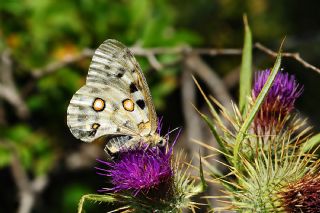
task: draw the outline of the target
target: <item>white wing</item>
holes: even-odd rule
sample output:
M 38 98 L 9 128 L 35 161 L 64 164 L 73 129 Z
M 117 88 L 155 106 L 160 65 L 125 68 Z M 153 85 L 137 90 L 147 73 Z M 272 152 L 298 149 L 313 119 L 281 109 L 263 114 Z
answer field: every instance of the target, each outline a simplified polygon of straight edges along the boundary
M 67 113 L 67 123 L 73 135 L 77 138 L 86 142 L 90 142 L 102 136 L 118 135 L 141 136 L 145 136 L 155 132 L 157 127 L 157 118 L 148 87 L 140 67 L 131 53 L 124 45 L 117 41 L 113 40 L 106 40 L 95 52 L 90 65 L 88 74 L 86 84 L 75 93 L 70 102 Z

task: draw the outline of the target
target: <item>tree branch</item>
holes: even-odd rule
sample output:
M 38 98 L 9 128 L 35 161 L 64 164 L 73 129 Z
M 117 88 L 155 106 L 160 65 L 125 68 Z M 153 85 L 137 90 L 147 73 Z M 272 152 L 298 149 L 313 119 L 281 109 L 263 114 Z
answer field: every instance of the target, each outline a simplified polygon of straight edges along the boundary
M 182 85 L 181 89 L 182 95 L 182 105 L 184 118 L 186 126 L 187 139 L 189 147 L 190 154 L 197 154 L 201 147 L 197 147 L 195 150 L 195 144 L 193 143 L 189 143 L 191 138 L 195 138 L 199 140 L 201 140 L 203 135 L 202 136 L 201 125 L 201 120 L 198 114 L 194 109 L 192 105 L 196 103 L 196 88 L 191 76 L 192 75 L 192 71 L 188 65 L 187 60 L 188 62 L 187 58 L 184 63 L 184 68 L 183 66 L 184 71 L 182 74 Z
M 7 101 L 8 102 L 12 105 L 13 105 L 16 110 L 18 117 L 22 118 L 23 119 L 27 118 L 29 115 L 29 111 L 26 105 L 17 89 L 13 76 L 13 72 L 12 63 L 10 56 L 10 51 L 7 49 L 2 52 L 0 56 L 0 97 Z
M 136 46 L 129 49 L 136 55 L 141 56 L 146 56 L 152 54 L 152 55 L 171 54 L 189 54 L 208 55 L 212 56 L 221 55 L 240 55 L 242 52 L 242 50 L 237 48 L 200 48 L 180 47 L 162 47 L 148 48 L 136 47 Z
M 38 68 L 31 71 L 32 76 L 36 79 L 38 79 L 42 77 L 50 74 L 61 68 L 71 64 L 75 63 L 84 59 L 85 58 L 94 56 L 93 55 L 94 51 L 89 49 L 85 49 L 80 53 L 78 54 L 67 58 L 60 61 L 55 62 L 51 63 L 46 66 L 42 68 Z
M 143 48 L 138 46 L 134 46 L 129 49 L 137 56 L 141 56 L 146 57 L 152 67 L 156 70 L 162 69 L 165 65 L 160 63 L 157 59 L 156 55 L 168 54 L 181 55 L 207 55 L 211 56 L 224 55 L 238 55 L 242 54 L 242 49 L 238 48 L 192 48 L 184 46 L 176 47 L 163 47 L 147 48 Z M 85 58 L 90 57 L 94 54 L 94 50 L 88 49 L 84 49 L 83 51 L 76 55 L 63 60 L 51 63 L 46 66 L 42 68 L 35 69 L 31 72 L 33 77 L 37 79 L 52 73 L 61 68 L 68 65 L 75 63 L 84 59 Z M 315 66 L 310 64 L 300 57 L 299 53 L 294 53 L 284 52 L 283 57 L 293 58 L 295 60 L 300 63 L 305 67 L 320 73 L 320 69 Z M 275 58 L 277 53 L 261 44 L 257 42 L 254 47 L 271 56 Z
M 313 65 L 307 62 L 303 59 L 301 57 L 299 53 L 295 53 L 285 52 L 281 54 L 283 58 L 284 57 L 292 58 L 294 59 L 300 63 L 305 67 L 313 70 L 319 73 L 320 75 L 320 69 Z M 277 56 L 277 52 L 274 51 L 268 48 L 260 43 L 256 42 L 254 46 L 258 49 L 271 56 L 275 58 Z
M 38 176 L 34 178 L 36 179 L 30 180 L 29 180 L 28 176 L 20 161 L 19 157 L 17 153 L 12 146 L 13 150 L 13 155 L 11 163 L 11 171 L 16 184 L 18 189 L 20 198 L 19 207 L 17 211 L 19 213 L 27 213 L 31 212 L 32 208 L 34 205 L 36 197 L 39 193 L 41 193 L 46 186 L 48 182 L 48 177 L 46 176 Z
M 227 108 L 227 109 L 232 110 L 231 102 L 232 98 L 229 94 L 227 89 L 224 84 L 224 83 L 214 71 L 197 55 L 189 55 L 185 61 L 189 68 L 206 83 L 213 95 L 218 99 L 221 104 Z

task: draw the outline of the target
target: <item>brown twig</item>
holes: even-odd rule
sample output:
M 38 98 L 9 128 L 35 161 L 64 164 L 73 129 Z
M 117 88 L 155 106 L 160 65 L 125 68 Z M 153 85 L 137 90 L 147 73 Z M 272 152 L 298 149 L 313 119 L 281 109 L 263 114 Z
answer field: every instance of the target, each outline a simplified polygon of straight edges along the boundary
M 158 71 L 162 69 L 163 67 L 163 65 L 159 62 L 154 54 L 150 54 L 146 55 L 146 57 L 148 60 L 150 64 L 154 69 Z
M 21 163 L 18 155 L 14 148 L 14 147 L 9 146 L 13 149 L 12 153 L 13 155 L 11 163 L 11 171 L 19 192 L 20 199 L 19 206 L 17 212 L 20 213 L 30 213 L 34 205 L 36 197 L 39 193 L 41 193 L 46 186 L 48 182 L 48 180 L 47 176 L 40 176 L 36 177 L 32 180 L 30 180 L 26 172 Z
M 195 55 L 207 55 L 211 56 L 224 55 L 238 55 L 242 54 L 242 49 L 238 48 L 191 48 L 186 46 L 174 47 L 163 47 L 147 48 L 143 48 L 139 46 L 134 46 L 129 49 L 137 56 L 141 56 L 146 57 L 152 67 L 156 70 L 162 69 L 165 66 L 159 62 L 155 56 L 164 54 Z M 52 73 L 60 68 L 80 61 L 85 58 L 90 57 L 94 54 L 94 51 L 90 49 L 84 49 L 83 51 L 76 55 L 60 61 L 54 62 L 49 64 L 43 68 L 39 68 L 32 71 L 32 76 L 37 79 Z M 310 64 L 300 57 L 299 53 L 290 53 L 286 52 L 282 54 L 284 58 L 285 57 L 293 58 L 307 68 L 311 69 L 319 73 L 320 73 L 320 69 Z M 255 43 L 254 47 L 258 49 L 271 56 L 276 57 L 277 53 L 266 47 L 260 43 Z
M 307 62 L 303 59 L 301 57 L 299 53 L 295 53 L 283 52 L 282 55 L 284 57 L 292 58 L 299 62 L 300 63 L 305 67 L 313 70 L 319 73 L 320 75 L 320 69 L 313 65 Z M 269 55 L 273 57 L 276 57 L 278 53 L 268 48 L 260 43 L 256 42 L 254 46 L 258 49 Z
M 31 187 L 31 185 L 28 179 L 26 172 L 22 166 L 18 158 L 17 154 L 13 151 L 13 157 L 11 163 L 11 168 L 12 174 L 18 189 L 20 198 L 19 207 L 17 211 L 19 213 L 26 213 L 30 212 L 34 202 L 34 196 Z
M 237 48 L 225 48 L 221 49 L 217 48 L 200 48 L 180 47 L 163 47 L 149 48 L 135 47 L 130 48 L 130 49 L 135 55 L 144 56 L 152 54 L 154 55 L 169 54 L 189 54 L 208 55 L 212 56 L 221 55 L 240 55 L 242 52 L 242 50 Z
M 163 47 L 155 48 L 143 48 L 135 46 L 129 49 L 137 56 L 142 56 L 147 58 L 151 66 L 156 70 L 162 69 L 165 66 L 157 60 L 156 55 L 167 54 L 190 54 L 209 55 L 213 56 L 220 55 L 240 55 L 242 51 L 239 49 L 224 49 L 202 48 L 197 48 L 177 47 L 167 48 Z M 93 57 L 94 51 L 90 49 L 85 49 L 77 55 L 72 56 L 60 61 L 53 62 L 42 68 L 38 68 L 31 71 L 32 76 L 36 79 L 40 78 L 55 72 L 59 69 L 66 66 L 80 61 L 88 57 Z
M 189 55 L 188 57 L 187 55 L 186 63 L 191 70 L 204 81 L 209 88 L 212 93 L 220 102 L 225 107 L 230 110 L 232 109 L 231 104 L 232 97 L 229 95 L 228 91 L 223 82 L 212 68 L 211 68 L 197 55 Z
M 66 66 L 80 61 L 84 59 L 85 58 L 90 57 L 93 55 L 94 51 L 89 49 L 84 49 L 83 51 L 76 55 L 69 57 L 66 58 L 60 61 L 54 62 L 49 64 L 43 68 L 34 69 L 31 73 L 34 78 L 37 79 L 52 73 L 61 68 Z
M 26 105 L 17 89 L 13 76 L 12 60 L 11 59 L 10 54 L 11 56 L 10 51 L 7 49 L 1 53 L 0 58 L 0 97 L 7 101 L 8 102 L 12 105 L 13 105 L 16 110 L 17 114 L 21 119 L 26 119 L 29 115 L 29 111 Z
M 196 89 L 194 83 L 192 79 L 192 71 L 187 62 L 188 60 L 186 59 L 183 67 L 184 71 L 182 74 L 182 80 L 181 78 L 182 83 L 181 88 L 182 96 L 182 106 L 184 118 L 186 126 L 187 140 L 189 140 L 192 138 L 196 138 L 200 140 L 202 139 L 201 122 L 201 120 L 197 113 L 191 105 L 196 103 Z M 189 150 L 195 154 L 200 150 L 198 149 L 194 149 L 194 147 L 189 147 Z M 188 144 L 193 146 L 195 144 L 191 143 L 192 144 L 188 143 Z

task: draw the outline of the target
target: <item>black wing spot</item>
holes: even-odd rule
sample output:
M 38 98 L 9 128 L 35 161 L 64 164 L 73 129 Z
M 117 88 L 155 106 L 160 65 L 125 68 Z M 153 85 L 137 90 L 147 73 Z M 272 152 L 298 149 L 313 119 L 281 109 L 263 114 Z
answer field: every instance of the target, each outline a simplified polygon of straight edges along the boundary
M 126 70 L 122 67 L 118 68 L 118 70 L 119 71 L 116 75 L 116 77 L 120 78 L 124 75 L 125 71 Z
M 136 101 L 136 104 L 143 110 L 145 108 L 145 104 L 144 100 L 140 99 Z
M 91 131 L 88 136 L 93 137 L 94 137 L 97 131 L 96 129 L 95 129 Z
M 89 136 L 92 137 L 94 137 L 97 132 L 97 130 L 100 126 L 101 125 L 97 123 L 93 123 L 91 127 L 93 129 L 89 132 Z
M 112 68 L 108 65 L 105 65 L 105 69 L 110 70 Z
M 131 83 L 130 86 L 130 93 L 133 93 L 139 90 L 137 88 L 136 85 L 134 83 Z
M 121 78 L 124 74 L 125 73 L 120 73 L 116 74 L 116 76 L 117 78 Z

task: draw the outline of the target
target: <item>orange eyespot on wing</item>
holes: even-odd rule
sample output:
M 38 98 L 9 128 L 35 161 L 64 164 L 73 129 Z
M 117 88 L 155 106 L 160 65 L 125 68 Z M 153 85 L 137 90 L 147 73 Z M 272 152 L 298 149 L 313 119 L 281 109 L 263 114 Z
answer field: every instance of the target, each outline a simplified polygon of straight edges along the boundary
M 126 99 L 121 103 L 123 104 L 123 108 L 127 111 L 128 111 L 132 112 L 134 109 L 134 102 L 130 99 Z
M 103 111 L 105 107 L 105 101 L 100 98 L 96 98 L 93 103 L 92 106 L 93 109 L 98 112 Z
M 92 124 L 92 129 L 96 129 L 95 130 L 99 128 L 100 126 L 101 125 L 97 123 L 93 123 L 95 124 Z

